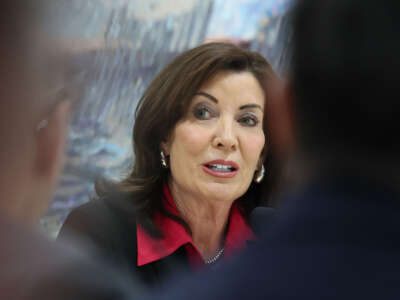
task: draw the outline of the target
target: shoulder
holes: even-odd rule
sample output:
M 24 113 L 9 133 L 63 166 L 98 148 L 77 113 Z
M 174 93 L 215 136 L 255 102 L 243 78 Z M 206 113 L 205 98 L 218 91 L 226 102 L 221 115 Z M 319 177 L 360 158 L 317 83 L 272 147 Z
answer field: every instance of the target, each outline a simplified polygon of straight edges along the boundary
M 79 223 L 83 221 L 96 221 L 96 224 L 100 225 L 106 222 L 113 222 L 120 221 L 126 218 L 133 220 L 135 215 L 135 211 L 132 203 L 128 197 L 120 195 L 112 195 L 110 196 L 104 197 L 92 200 L 85 204 L 73 209 L 67 218 L 65 224 L 72 223 Z
M 69 219 L 80 216 L 87 216 L 95 218 L 99 214 L 113 214 L 117 213 L 119 207 L 121 207 L 124 202 L 128 202 L 128 199 L 125 197 L 117 195 L 110 196 L 98 198 L 91 200 L 85 204 L 79 206 L 72 210 L 68 217 Z
M 136 220 L 133 205 L 127 197 L 113 195 L 113 196 L 95 199 L 75 209 L 70 213 L 60 231 L 59 237 L 63 239 L 72 236 L 77 236 L 95 244 L 95 246 L 102 248 L 112 247 L 116 244 L 127 239 L 131 240 L 135 240 L 136 234 Z

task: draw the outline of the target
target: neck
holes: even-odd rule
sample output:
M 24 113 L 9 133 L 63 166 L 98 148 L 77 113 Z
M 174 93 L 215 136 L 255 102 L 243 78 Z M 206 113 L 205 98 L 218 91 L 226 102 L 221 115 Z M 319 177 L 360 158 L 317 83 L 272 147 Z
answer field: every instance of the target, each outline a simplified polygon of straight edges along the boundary
M 214 256 L 222 247 L 230 211 L 233 201 L 224 202 L 201 198 L 182 192 L 175 184 L 169 184 L 170 190 L 180 215 L 189 226 L 191 230 L 193 243 L 200 251 L 204 259 L 208 259 Z

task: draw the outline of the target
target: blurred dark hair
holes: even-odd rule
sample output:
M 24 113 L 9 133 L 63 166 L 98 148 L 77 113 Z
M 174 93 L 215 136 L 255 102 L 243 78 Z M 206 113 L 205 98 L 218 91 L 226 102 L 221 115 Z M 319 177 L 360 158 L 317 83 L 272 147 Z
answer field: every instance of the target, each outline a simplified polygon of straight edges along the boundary
M 325 152 L 332 150 L 354 151 L 356 153 L 376 153 L 380 155 L 398 155 L 400 141 L 397 137 L 397 130 L 400 102 L 397 98 L 400 93 L 400 81 L 398 73 L 400 69 L 400 40 L 398 36 L 400 31 L 400 2 L 396 0 L 299 0 L 293 12 L 293 63 L 291 73 L 295 98 L 296 122 L 300 142 L 306 153 Z
M 160 211 L 168 215 L 185 226 L 190 233 L 190 229 L 182 219 L 169 215 L 163 208 L 162 202 L 163 186 L 167 181 L 169 174 L 169 170 L 163 169 L 160 162 L 160 145 L 172 132 L 175 126 L 184 116 L 194 96 L 205 83 L 218 73 L 223 71 L 240 72 L 250 72 L 255 76 L 267 95 L 268 79 L 272 79 L 275 75 L 268 62 L 258 53 L 252 52 L 227 43 L 208 43 L 183 53 L 177 57 L 158 74 L 147 89 L 138 104 L 135 116 L 135 123 L 133 133 L 133 148 L 135 156 L 134 166 L 129 177 L 117 184 L 97 184 L 97 192 L 100 197 L 115 193 L 124 195 L 133 204 L 133 208 L 136 219 L 148 233 L 155 237 L 161 237 L 160 230 L 152 220 L 155 212 Z M 273 164 L 271 157 L 267 155 L 265 166 L 267 174 L 263 184 L 258 185 L 252 184 L 247 192 L 239 201 L 242 201 L 245 216 L 247 216 L 255 206 L 259 205 L 272 186 L 274 177 Z M 264 126 L 264 131 L 266 135 L 266 146 L 268 146 L 268 131 Z
M 40 23 L 45 6 L 43 0 L 2 0 L 0 3 L 0 36 L 2 40 L 0 47 L 3 49 L 21 50 L 22 52 L 33 40 L 28 38 L 32 33 L 32 29 L 38 26 Z

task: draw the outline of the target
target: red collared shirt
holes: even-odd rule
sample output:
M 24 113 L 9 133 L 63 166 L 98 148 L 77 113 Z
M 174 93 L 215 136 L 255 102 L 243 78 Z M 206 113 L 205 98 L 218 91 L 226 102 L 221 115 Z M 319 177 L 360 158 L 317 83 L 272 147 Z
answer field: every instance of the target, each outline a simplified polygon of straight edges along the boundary
M 200 253 L 200 252 L 194 244 L 191 237 L 184 227 L 179 223 L 163 214 L 159 213 L 154 219 L 163 234 L 163 238 L 159 239 L 153 238 L 137 223 L 137 244 L 138 250 L 137 265 L 142 266 L 147 264 L 164 258 L 172 254 L 180 247 L 185 247 L 188 256 L 191 264 L 195 268 L 205 264 Z M 239 209 L 238 204 L 234 203 L 231 209 L 229 219 L 227 233 L 225 238 L 224 253 L 224 257 L 229 257 L 245 248 L 247 241 L 255 240 L 255 236 Z M 167 185 L 164 185 L 164 204 L 166 209 L 172 214 L 179 215 L 174 201 Z

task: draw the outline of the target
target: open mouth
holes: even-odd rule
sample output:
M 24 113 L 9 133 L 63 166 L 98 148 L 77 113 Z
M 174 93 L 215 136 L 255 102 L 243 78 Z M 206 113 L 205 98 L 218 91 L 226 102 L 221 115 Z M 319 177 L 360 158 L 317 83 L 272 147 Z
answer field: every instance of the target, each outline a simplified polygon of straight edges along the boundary
M 211 161 L 207 163 L 203 164 L 203 170 L 208 174 L 215 177 L 222 178 L 232 178 L 236 176 L 239 170 L 239 165 L 232 161 L 216 160 L 215 161 Z
M 228 173 L 233 172 L 237 170 L 238 169 L 230 165 L 216 164 L 207 164 L 204 166 L 211 170 L 215 172 Z

